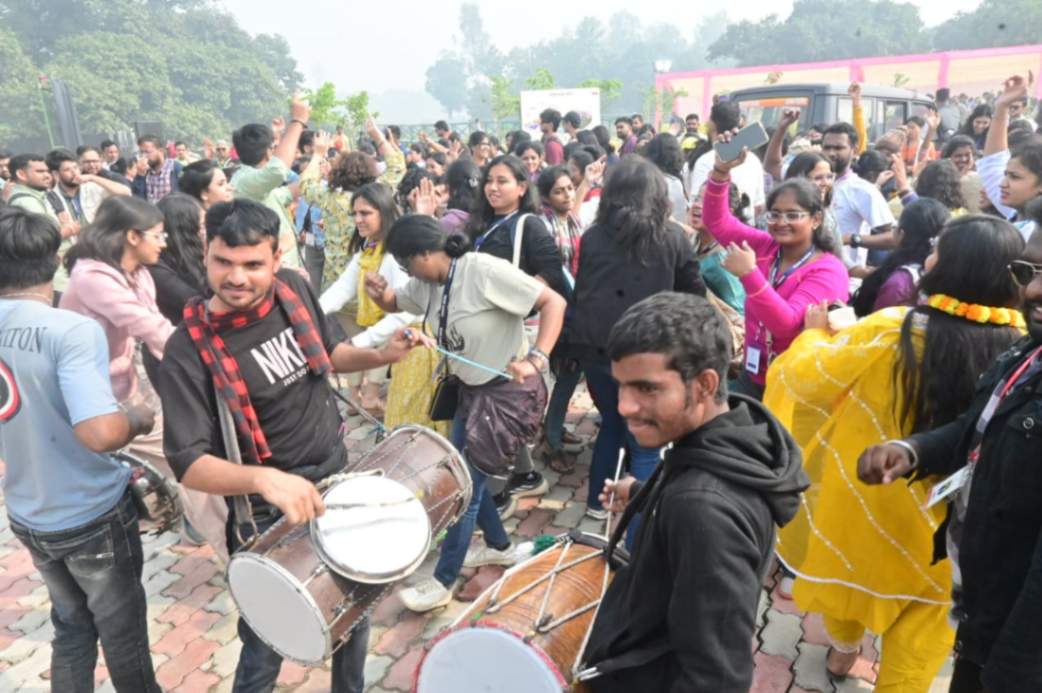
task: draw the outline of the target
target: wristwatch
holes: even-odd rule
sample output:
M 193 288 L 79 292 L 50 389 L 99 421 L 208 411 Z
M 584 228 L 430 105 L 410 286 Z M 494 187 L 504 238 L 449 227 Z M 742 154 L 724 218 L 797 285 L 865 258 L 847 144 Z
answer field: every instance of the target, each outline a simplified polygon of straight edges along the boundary
M 853 248 L 857 248 L 861 247 L 862 238 L 860 233 L 853 233 L 850 237 L 850 246 Z

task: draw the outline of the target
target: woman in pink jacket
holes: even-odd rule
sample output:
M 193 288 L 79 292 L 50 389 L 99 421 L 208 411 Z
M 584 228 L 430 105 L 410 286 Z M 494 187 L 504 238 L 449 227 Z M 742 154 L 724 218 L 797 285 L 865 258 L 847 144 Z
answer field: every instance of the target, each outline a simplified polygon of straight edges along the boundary
M 136 350 L 139 340 L 157 361 L 162 361 L 164 346 L 175 328 L 157 308 L 155 284 L 146 266 L 156 263 L 166 244 L 162 213 L 153 205 L 139 198 L 123 196 L 109 198 L 102 203 L 92 224 L 80 233 L 77 243 L 66 254 L 64 261 L 69 274 L 69 284 L 60 301 L 60 307 L 91 317 L 103 327 L 108 342 L 110 357 L 110 374 L 114 395 L 120 403 L 148 403 L 156 413 L 156 424 L 151 434 L 137 438 L 126 447 L 130 453 L 149 462 L 172 480 L 173 475 L 163 455 L 161 409 L 157 398 L 149 383 L 140 377 Z M 190 524 L 212 545 L 222 559 L 228 559 L 223 526 L 227 511 L 223 498 L 179 487 L 179 494 Z
M 823 228 L 824 210 L 820 193 L 810 180 L 792 179 L 774 188 L 767 200 L 768 232 L 745 225 L 732 215 L 729 204 L 730 171 L 745 160 L 744 151 L 737 159 L 725 163 L 717 158 L 704 193 L 703 220 L 710 233 L 728 252 L 722 266 L 739 278 L 746 292 L 745 316 L 746 323 L 744 367 L 734 386 L 735 391 L 761 399 L 767 370 L 773 358 L 784 351 L 803 328 L 804 313 L 809 306 L 827 302 L 847 302 L 849 280 L 846 268 L 832 251 L 833 237 Z

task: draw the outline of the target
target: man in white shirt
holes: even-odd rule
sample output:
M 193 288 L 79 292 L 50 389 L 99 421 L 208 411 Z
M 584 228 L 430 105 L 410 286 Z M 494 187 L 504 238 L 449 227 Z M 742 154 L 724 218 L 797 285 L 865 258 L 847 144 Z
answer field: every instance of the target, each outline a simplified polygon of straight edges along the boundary
M 732 180 L 741 192 L 750 198 L 750 206 L 745 210 L 747 218 L 751 220 L 757 217 L 764 211 L 766 199 L 762 162 L 750 151 L 744 163 L 731 170 Z M 730 101 L 720 101 L 712 107 L 708 124 L 708 133 L 710 141 L 714 141 L 720 133 L 727 132 L 739 127 L 741 120 L 741 113 L 737 103 Z M 692 198 L 696 197 L 707 179 L 712 169 L 716 153 L 711 149 L 697 159 L 693 169 L 688 172 L 685 182 L 687 192 Z
M 846 247 L 845 259 L 853 277 L 862 278 L 868 274 L 865 268 L 867 253 L 865 249 L 885 250 L 894 247 L 893 233 L 895 222 L 893 215 L 884 197 L 876 186 L 857 175 L 851 168 L 852 159 L 858 146 L 858 135 L 851 124 L 840 122 L 827 127 L 822 139 L 822 153 L 831 163 L 836 177 L 833 188 L 832 208 L 837 221 L 837 226 Z

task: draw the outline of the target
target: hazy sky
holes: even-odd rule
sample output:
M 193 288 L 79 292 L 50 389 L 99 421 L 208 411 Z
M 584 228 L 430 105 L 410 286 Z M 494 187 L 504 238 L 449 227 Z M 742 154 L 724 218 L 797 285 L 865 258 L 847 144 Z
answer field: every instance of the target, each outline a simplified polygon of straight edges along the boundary
M 252 33 L 279 33 L 286 38 L 308 85 L 317 85 L 330 79 L 343 95 L 364 89 L 374 94 L 397 90 L 424 91 L 425 70 L 442 51 L 451 48 L 462 0 L 355 2 L 340 0 L 223 0 L 223 4 L 237 19 L 241 27 Z M 745 0 L 740 3 L 716 4 L 689 0 L 657 0 L 636 3 L 617 0 L 599 0 L 593 3 L 556 0 L 525 0 L 521 2 L 478 2 L 485 25 L 494 42 L 504 50 L 558 36 L 564 27 L 594 13 L 605 20 L 618 11 L 636 6 L 645 23 L 672 21 L 686 35 L 698 24 L 699 13 L 725 6 L 732 20 L 761 18 L 773 12 L 786 17 L 792 8 L 791 0 Z M 959 12 L 975 8 L 981 0 L 910 0 L 919 7 L 927 25 L 939 23 Z M 413 104 L 413 108 L 427 113 L 431 102 Z

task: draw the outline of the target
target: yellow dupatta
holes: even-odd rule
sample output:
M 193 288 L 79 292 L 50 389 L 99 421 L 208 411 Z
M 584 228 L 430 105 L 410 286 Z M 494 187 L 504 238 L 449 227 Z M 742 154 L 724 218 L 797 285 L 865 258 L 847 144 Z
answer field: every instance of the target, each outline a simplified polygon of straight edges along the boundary
M 365 277 L 369 272 L 378 273 L 384 256 L 384 244 L 382 241 L 373 246 L 366 245 L 359 253 L 359 268 L 357 292 L 358 309 L 357 316 L 357 322 L 360 327 L 367 328 L 373 326 L 384 317 L 384 312 L 368 295 L 365 290 Z

